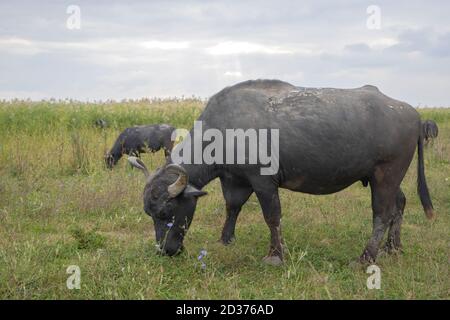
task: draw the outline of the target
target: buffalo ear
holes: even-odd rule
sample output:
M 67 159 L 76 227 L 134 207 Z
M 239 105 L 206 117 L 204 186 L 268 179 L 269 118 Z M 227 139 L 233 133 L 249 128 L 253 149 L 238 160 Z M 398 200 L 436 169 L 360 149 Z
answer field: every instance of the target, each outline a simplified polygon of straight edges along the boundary
M 138 158 L 133 156 L 129 156 L 127 160 L 132 166 L 137 168 L 143 171 L 146 177 L 150 176 L 148 170 L 145 165 L 142 161 L 142 160 Z
M 200 197 L 208 194 L 207 193 L 207 192 L 200 190 L 189 184 L 188 184 L 183 192 L 184 194 L 189 196 Z

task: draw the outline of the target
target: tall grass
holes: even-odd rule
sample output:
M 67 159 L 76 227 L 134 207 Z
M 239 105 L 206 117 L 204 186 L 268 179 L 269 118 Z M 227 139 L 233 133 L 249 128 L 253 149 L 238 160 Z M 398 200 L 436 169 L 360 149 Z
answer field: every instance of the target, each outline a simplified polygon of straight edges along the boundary
M 134 125 L 154 123 L 169 123 L 179 127 L 190 127 L 193 121 L 200 112 L 204 102 L 196 99 L 186 99 L 184 100 L 142 100 L 123 102 L 109 102 L 98 104 L 75 102 L 28 102 L 20 101 L 15 103 L 7 102 L 0 102 L 0 131 L 1 135 L 18 133 L 37 134 L 44 134 L 59 129 L 82 129 L 92 127 L 97 119 L 104 119 L 110 128 L 119 129 Z M 184 107 L 179 108 L 180 102 Z

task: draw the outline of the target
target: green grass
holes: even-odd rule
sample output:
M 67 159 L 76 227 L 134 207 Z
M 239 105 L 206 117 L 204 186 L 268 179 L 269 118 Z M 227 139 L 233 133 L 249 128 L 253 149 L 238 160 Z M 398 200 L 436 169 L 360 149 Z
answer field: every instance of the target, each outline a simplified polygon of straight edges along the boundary
M 278 268 L 264 265 L 261 261 L 268 248 L 269 234 L 256 200 L 253 196 L 244 207 L 238 221 L 236 242 L 226 248 L 217 242 L 224 219 L 224 203 L 219 184 L 216 180 L 205 188 L 210 194 L 200 200 L 192 226 L 185 240 L 186 251 L 178 257 L 172 258 L 155 255 L 153 222 L 142 210 L 142 193 L 144 181 L 141 173 L 133 170 L 122 160 L 114 171 L 105 170 L 102 161 L 103 155 L 123 128 L 136 124 L 168 122 L 178 127 L 189 128 L 201 112 L 203 102 L 195 100 L 143 100 L 91 104 L 68 101 L 34 102 L 24 101 L 0 102 L 0 298 L 9 299 L 127 299 L 182 299 L 233 299 L 350 299 L 449 299 L 450 153 L 450 109 L 422 109 L 423 118 L 436 120 L 440 130 L 439 138 L 426 149 L 426 175 L 437 214 L 435 222 L 426 219 L 416 194 L 415 159 L 403 183 L 407 201 L 402 233 L 403 255 L 380 256 L 377 263 L 382 273 L 381 290 L 367 290 L 365 268 L 352 263 L 361 253 L 371 233 L 370 190 L 357 184 L 339 193 L 326 196 L 313 196 L 282 190 L 283 232 L 288 250 L 285 265 Z M 81 290 L 68 290 L 66 268 L 71 265 L 79 265 L 81 272 Z M 163 163 L 163 153 L 142 156 L 152 170 Z M 204 271 L 196 259 L 202 248 L 207 250 Z M 92 123 L 100 117 L 110 123 L 106 129 L 95 128 Z

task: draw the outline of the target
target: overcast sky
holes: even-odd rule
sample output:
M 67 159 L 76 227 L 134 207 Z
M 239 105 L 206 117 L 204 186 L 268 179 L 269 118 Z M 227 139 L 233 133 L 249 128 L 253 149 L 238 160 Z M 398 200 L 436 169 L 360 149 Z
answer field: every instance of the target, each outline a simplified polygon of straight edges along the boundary
M 324 1 L 320 0 L 308 1 L 158 1 L 10 1 L 0 0 L 0 99 L 21 98 L 40 99 L 44 98 L 109 99 L 194 95 L 206 98 L 228 85 L 249 79 L 264 78 L 276 78 L 301 86 L 352 88 L 371 83 L 387 94 L 416 106 L 450 106 L 450 1 Z M 76 28 L 76 14 L 67 13 L 69 5 L 77 5 L 80 10 L 80 29 Z M 366 11 L 370 5 L 377 5 L 380 10 L 380 21 L 375 10 Z

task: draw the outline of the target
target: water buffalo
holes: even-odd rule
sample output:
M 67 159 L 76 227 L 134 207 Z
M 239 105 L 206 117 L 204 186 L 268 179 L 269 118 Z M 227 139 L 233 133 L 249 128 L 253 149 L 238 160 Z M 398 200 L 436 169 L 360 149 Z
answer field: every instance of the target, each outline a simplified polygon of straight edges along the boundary
M 426 143 L 427 143 L 431 140 L 437 138 L 438 134 L 438 127 L 436 123 L 434 121 L 430 120 L 425 120 L 422 124 L 423 131 L 423 135 Z
M 423 137 L 420 116 L 414 108 L 407 104 L 388 97 L 380 92 L 376 87 L 367 85 L 356 89 L 310 88 L 296 87 L 288 83 L 276 80 L 256 80 L 241 83 L 224 89 L 210 98 L 198 120 L 202 122 L 204 129 L 212 128 L 225 135 L 228 128 L 255 129 L 279 129 L 279 143 L 278 171 L 270 175 L 261 175 L 262 163 L 253 164 L 205 163 L 168 163 L 150 175 L 143 162 L 133 157 L 128 158 L 132 165 L 143 170 L 147 177 L 143 196 L 145 212 L 153 218 L 157 242 L 162 253 L 172 256 L 181 251 L 184 237 L 193 217 L 198 198 L 206 194 L 201 189 L 213 179 L 219 177 L 226 204 L 226 218 L 221 237 L 222 242 L 226 244 L 233 240 L 236 220 L 241 209 L 252 193 L 256 194 L 271 235 L 269 254 L 263 259 L 267 264 L 278 265 L 283 261 L 281 229 L 281 209 L 278 188 L 317 195 L 335 193 L 359 181 L 366 185 L 370 184 L 373 216 L 372 235 L 360 257 L 360 262 L 375 262 L 384 233 L 388 230 L 388 237 L 384 247 L 388 253 L 401 248 L 400 231 L 406 198 L 400 186 L 418 146 L 418 194 L 427 217 L 432 219 L 433 209 L 424 174 Z M 184 139 L 173 151 L 173 155 L 187 143 Z M 211 143 L 205 139 L 200 147 L 203 151 Z M 238 151 L 223 147 L 223 153 Z
M 160 124 L 158 125 L 144 125 L 131 127 L 127 128 L 119 135 L 110 151 L 105 156 L 105 162 L 108 168 L 112 168 L 119 161 L 123 154 L 132 154 L 138 156 L 142 153 L 144 153 L 148 150 L 155 152 L 163 149 L 167 158 L 173 146 L 171 138 L 172 133 L 176 128 L 166 124 Z

